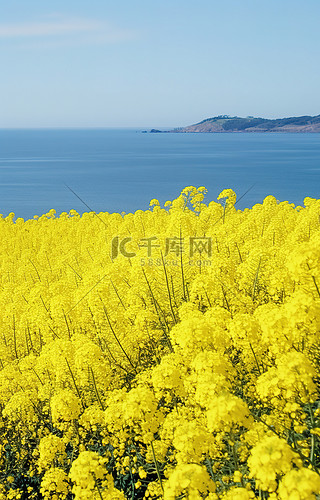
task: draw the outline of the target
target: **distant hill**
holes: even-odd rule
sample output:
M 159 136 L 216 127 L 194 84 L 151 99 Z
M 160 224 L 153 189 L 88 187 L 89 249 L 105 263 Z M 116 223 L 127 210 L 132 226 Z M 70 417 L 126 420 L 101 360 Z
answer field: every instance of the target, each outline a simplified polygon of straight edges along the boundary
M 235 116 L 233 117 L 226 115 L 220 115 L 215 117 L 206 119 L 196 124 L 168 131 L 175 133 L 216 133 L 239 132 L 274 132 L 297 133 L 305 133 L 309 132 L 316 133 L 320 133 L 320 115 L 314 116 L 305 116 L 274 119 L 257 118 L 250 116 L 243 118 Z M 156 129 L 151 132 L 158 132 Z

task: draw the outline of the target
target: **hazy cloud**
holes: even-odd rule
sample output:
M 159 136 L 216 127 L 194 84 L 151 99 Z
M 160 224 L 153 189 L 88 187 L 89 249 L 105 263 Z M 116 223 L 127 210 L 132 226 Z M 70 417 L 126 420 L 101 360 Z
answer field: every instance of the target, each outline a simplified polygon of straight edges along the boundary
M 69 19 L 62 18 L 55 20 L 34 22 L 16 23 L 12 24 L 6 23 L 0 23 L 0 39 L 14 39 L 29 38 L 53 39 L 57 40 L 67 36 L 81 39 L 80 35 L 85 36 L 87 41 L 91 38 L 93 42 L 108 43 L 114 43 L 129 40 L 135 37 L 135 32 L 117 27 L 105 22 L 90 19 L 68 18 Z

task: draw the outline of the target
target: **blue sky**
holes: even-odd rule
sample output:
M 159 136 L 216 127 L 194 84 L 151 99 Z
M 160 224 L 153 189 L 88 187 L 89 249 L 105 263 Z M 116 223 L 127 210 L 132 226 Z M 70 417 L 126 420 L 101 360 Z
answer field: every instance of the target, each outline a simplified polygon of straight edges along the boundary
M 320 114 L 320 69 L 319 60 L 320 38 L 319 32 L 320 0 L 269 0 L 265 2 L 254 0 L 163 0 L 159 1 L 149 0 L 75 0 L 47 2 L 36 0 L 9 0 L 0 4 L 0 127 L 173 127 L 187 125 L 218 114 L 245 116 L 281 117 Z

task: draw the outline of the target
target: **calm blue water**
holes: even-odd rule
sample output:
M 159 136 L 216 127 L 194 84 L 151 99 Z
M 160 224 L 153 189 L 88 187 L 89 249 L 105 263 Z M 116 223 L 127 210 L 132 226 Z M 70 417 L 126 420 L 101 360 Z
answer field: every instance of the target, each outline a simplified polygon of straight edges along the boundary
M 29 218 L 44 213 L 54 207 L 58 213 L 75 209 L 81 213 L 89 210 L 65 187 L 66 183 L 95 211 L 123 211 L 128 212 L 148 208 L 150 199 L 158 198 L 162 203 L 177 196 L 183 187 L 191 185 L 208 187 L 207 201 L 215 200 L 222 189 L 232 187 L 239 197 L 253 185 L 251 189 L 238 204 L 239 208 L 249 207 L 262 201 L 265 196 L 272 194 L 282 201 L 286 200 L 301 205 L 305 196 L 320 198 L 320 134 L 143 134 L 139 131 L 127 130 L 62 130 L 0 130 L 0 164 L 1 176 L 0 199 L 0 212 L 6 215 L 12 211 L 19 217 Z

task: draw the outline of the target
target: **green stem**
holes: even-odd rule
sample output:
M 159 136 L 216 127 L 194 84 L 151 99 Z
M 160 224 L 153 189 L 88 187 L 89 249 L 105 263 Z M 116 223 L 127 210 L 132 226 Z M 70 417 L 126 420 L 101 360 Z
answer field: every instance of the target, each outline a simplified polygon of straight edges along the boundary
M 182 255 L 182 251 L 180 251 L 180 255 L 181 273 L 182 280 L 183 292 L 183 297 L 184 301 L 187 301 L 186 292 L 185 284 L 184 273 L 183 262 Z M 180 243 L 181 241 L 181 226 L 180 229 L 180 233 L 179 235 L 180 239 Z
M 255 295 L 256 289 L 258 283 L 260 267 L 261 263 L 261 257 L 260 257 L 257 269 L 254 280 L 253 287 L 252 296 L 252 300 L 254 303 L 255 299 Z
M 156 457 L 153 445 L 153 442 L 151 442 L 151 446 L 154 462 L 156 469 L 157 474 L 159 481 L 162 492 L 164 492 L 162 481 L 161 477 L 158 463 Z
M 85 409 L 85 406 L 82 399 L 80 392 L 76 383 L 76 381 L 69 363 L 66 357 L 65 358 L 66 362 L 74 384 L 77 394 L 81 402 L 83 409 Z
M 155 298 L 145 272 L 143 268 L 142 271 L 146 280 L 151 296 L 154 306 L 160 322 L 160 324 L 162 323 L 161 318 L 159 311 L 160 311 L 163 317 L 164 323 L 164 325 L 167 330 L 168 331 L 164 330 L 164 332 L 168 346 L 171 352 L 173 352 L 173 348 L 170 339 L 168 335 L 169 329 L 169 327 L 166 320 L 165 314 L 162 310 L 160 306 Z
M 116 334 L 113 328 L 109 318 L 107 310 L 103 302 L 102 301 L 104 312 L 106 317 L 110 328 L 115 339 L 121 350 L 125 356 L 136 373 L 137 373 L 136 369 L 128 354 L 126 352 Z M 103 300 L 100 297 L 101 301 Z
M 315 440 L 316 436 L 312 433 L 311 434 L 311 443 L 310 458 L 310 462 L 312 465 L 312 466 L 316 465 L 314 463 L 315 445 Z M 312 404 L 308 403 L 308 407 L 309 411 L 311 424 L 313 430 L 315 424 L 312 410 L 311 405 Z
M 169 302 L 172 315 L 175 325 L 177 323 L 173 308 L 171 296 L 170 290 L 167 273 L 165 264 L 162 252 L 161 253 L 161 257 L 164 271 L 166 284 L 168 293 Z
M 90 366 L 90 369 L 92 377 L 94 388 L 96 395 L 97 398 L 99 403 L 102 410 L 103 411 L 105 410 L 104 406 L 100 397 L 96 384 L 96 382 L 94 374 L 92 369 Z

